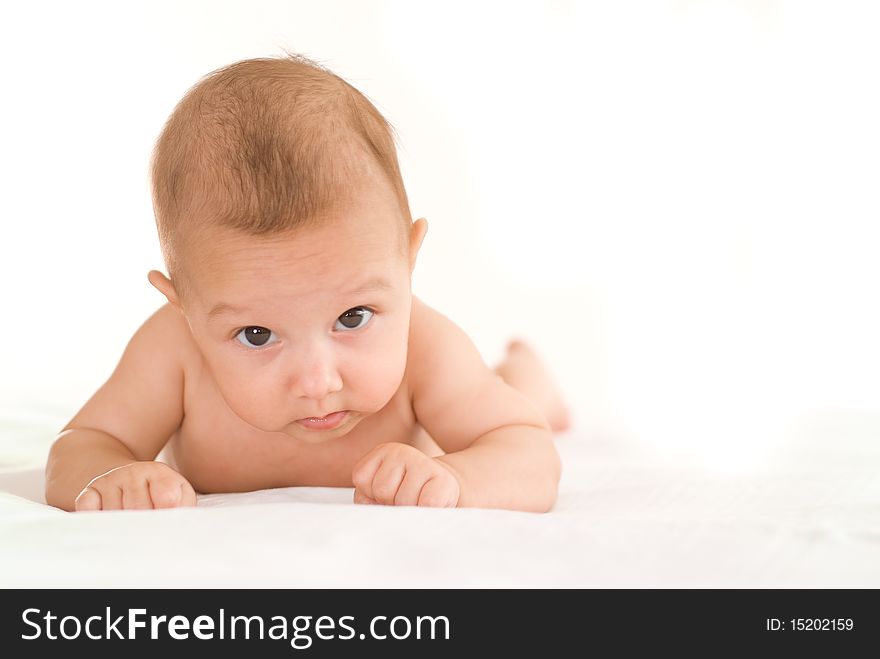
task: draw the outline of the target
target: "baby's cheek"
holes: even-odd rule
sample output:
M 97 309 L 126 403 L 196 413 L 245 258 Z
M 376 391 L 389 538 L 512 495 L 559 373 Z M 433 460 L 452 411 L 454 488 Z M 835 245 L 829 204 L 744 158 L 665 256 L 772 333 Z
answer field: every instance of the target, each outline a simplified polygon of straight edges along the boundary
M 400 387 L 406 367 L 406 351 L 384 351 L 361 361 L 354 367 L 346 386 L 350 388 L 350 393 L 363 400 L 362 409 L 366 410 L 375 411 L 384 407 Z
M 284 413 L 290 406 L 281 404 L 277 385 L 273 387 L 257 378 L 252 377 L 248 379 L 231 378 L 218 381 L 218 386 L 227 405 L 234 414 L 247 423 L 261 430 L 268 431 L 276 431 L 288 424 L 291 420 L 284 417 Z

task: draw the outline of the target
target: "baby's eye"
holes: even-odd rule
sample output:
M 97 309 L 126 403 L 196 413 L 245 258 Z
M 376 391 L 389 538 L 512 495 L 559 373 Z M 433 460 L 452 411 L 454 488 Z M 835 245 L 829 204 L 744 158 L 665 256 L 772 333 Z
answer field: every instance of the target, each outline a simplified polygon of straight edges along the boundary
M 261 347 L 267 344 L 272 334 L 271 330 L 257 326 L 248 326 L 239 331 L 236 337 L 241 344 L 249 348 Z
M 343 331 L 357 329 L 365 325 L 374 314 L 372 310 L 362 306 L 353 308 L 345 312 L 337 318 L 337 324 L 333 327 Z

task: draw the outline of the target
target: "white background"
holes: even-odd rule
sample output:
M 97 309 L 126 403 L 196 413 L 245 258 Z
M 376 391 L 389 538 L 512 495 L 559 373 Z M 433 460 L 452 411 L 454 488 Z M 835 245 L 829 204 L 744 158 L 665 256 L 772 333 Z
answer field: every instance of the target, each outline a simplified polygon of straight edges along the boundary
M 514 335 L 531 340 L 549 363 L 574 409 L 575 426 L 589 437 L 629 437 L 716 469 L 751 468 L 816 428 L 819 417 L 836 419 L 826 433 L 867 431 L 880 418 L 880 313 L 878 307 L 880 227 L 880 88 L 878 80 L 880 14 L 875 3 L 824 2 L 316 2 L 216 1 L 17 3 L 0 21 L 2 181 L 0 404 L 6 414 L 50 412 L 70 417 L 110 373 L 133 331 L 164 300 L 145 279 L 149 268 L 163 269 L 151 209 L 147 174 L 150 149 L 174 104 L 202 75 L 236 60 L 296 50 L 325 64 L 366 94 L 398 130 L 402 165 L 413 212 L 431 223 L 414 279 L 414 292 L 465 328 L 491 364 Z

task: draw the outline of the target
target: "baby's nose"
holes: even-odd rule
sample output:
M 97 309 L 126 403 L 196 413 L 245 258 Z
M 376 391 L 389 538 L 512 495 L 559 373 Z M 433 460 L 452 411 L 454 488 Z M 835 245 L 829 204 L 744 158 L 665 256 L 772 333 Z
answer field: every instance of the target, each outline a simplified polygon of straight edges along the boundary
M 338 392 L 341 388 L 341 380 L 338 378 L 309 376 L 301 378 L 298 387 L 298 396 L 316 400 L 321 400 L 333 393 Z
M 342 379 L 338 369 L 333 359 L 326 355 L 320 356 L 314 354 L 301 360 L 292 366 L 292 389 L 297 396 L 316 400 L 320 400 L 342 389 Z

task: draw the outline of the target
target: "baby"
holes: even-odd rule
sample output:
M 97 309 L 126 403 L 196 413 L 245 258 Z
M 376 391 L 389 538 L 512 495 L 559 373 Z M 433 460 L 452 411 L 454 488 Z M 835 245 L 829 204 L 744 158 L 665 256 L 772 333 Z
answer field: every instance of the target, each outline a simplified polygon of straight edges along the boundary
M 166 508 L 197 505 L 196 493 L 235 492 L 295 486 L 354 487 L 354 503 L 413 506 L 501 508 L 540 512 L 553 508 L 562 467 L 551 434 L 568 426 L 567 412 L 550 375 L 534 352 L 521 341 L 511 341 L 504 362 L 491 371 L 461 328 L 411 294 L 411 274 L 428 226 L 424 218 L 412 221 L 390 125 L 361 93 L 324 67 L 289 52 L 283 57 L 245 60 L 212 72 L 189 90 L 168 119 L 155 146 L 151 163 L 153 206 L 168 277 L 154 269 L 147 278 L 168 300 L 134 334 L 110 378 L 60 432 L 51 449 L 46 469 L 46 501 L 68 511 Z

